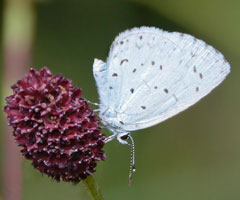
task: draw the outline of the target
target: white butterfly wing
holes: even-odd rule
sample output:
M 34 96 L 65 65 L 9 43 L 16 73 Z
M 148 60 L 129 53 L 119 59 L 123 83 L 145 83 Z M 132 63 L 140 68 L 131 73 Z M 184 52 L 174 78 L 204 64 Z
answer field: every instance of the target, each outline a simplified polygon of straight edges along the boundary
M 186 34 L 165 32 L 159 29 L 153 28 L 142 27 L 123 32 L 113 42 L 109 57 L 106 64 L 107 68 L 107 72 L 104 78 L 106 81 L 104 87 L 105 96 L 100 102 L 116 112 L 118 120 L 121 121 L 121 129 L 131 131 L 146 128 L 152 126 L 165 120 L 188 108 L 210 92 L 214 88 L 221 83 L 230 71 L 230 65 L 227 63 L 222 54 L 204 42 Z

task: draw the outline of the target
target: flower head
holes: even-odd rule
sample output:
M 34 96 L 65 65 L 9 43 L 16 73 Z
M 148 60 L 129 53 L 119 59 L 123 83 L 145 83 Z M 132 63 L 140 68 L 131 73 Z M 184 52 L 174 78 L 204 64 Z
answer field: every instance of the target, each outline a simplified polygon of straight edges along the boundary
M 98 119 L 93 111 L 89 106 L 87 101 L 81 95 L 81 90 L 73 86 L 71 80 L 65 78 L 61 75 L 57 75 L 53 76 L 48 68 L 45 67 L 39 72 L 34 69 L 30 69 L 27 75 L 12 86 L 13 94 L 5 99 L 7 104 L 4 108 L 9 124 L 13 129 L 13 135 L 18 145 L 22 147 L 21 152 L 27 159 L 32 160 L 32 165 L 41 172 L 51 176 L 54 180 L 58 181 L 62 180 L 76 183 L 90 175 L 95 171 L 96 162 L 105 159 L 103 149 L 105 136 L 100 131 Z

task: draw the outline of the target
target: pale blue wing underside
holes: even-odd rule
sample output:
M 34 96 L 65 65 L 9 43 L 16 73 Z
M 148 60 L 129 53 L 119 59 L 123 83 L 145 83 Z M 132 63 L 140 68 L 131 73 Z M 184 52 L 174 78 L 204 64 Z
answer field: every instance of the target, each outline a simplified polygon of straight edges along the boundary
M 102 65 L 104 70 L 97 70 L 97 65 L 94 65 L 94 75 L 97 83 L 100 100 L 100 115 L 109 109 L 116 113 L 116 120 L 111 121 L 114 125 L 126 131 L 131 131 L 146 128 L 152 126 L 165 120 L 188 108 L 210 92 L 214 88 L 222 82 L 230 71 L 230 65 L 224 58 L 222 54 L 204 42 L 189 35 L 175 32 L 171 33 L 154 28 L 142 27 L 133 29 L 121 33 L 113 42 L 106 65 Z M 103 119 L 108 121 L 108 118 Z

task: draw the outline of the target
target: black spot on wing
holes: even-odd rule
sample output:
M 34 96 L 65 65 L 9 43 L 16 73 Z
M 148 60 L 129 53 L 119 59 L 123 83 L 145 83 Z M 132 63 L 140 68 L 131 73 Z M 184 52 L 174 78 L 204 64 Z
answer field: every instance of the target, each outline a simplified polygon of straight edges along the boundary
M 124 60 L 121 60 L 120 64 L 121 66 L 124 62 L 128 62 L 128 59 L 123 59 Z
M 194 73 L 198 72 L 197 71 L 196 66 L 194 66 L 193 69 Z

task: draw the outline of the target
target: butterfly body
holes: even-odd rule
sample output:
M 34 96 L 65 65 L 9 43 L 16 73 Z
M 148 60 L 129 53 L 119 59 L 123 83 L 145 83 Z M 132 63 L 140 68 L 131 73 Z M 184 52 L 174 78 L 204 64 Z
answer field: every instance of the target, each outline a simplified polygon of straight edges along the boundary
M 125 31 L 117 36 L 111 46 L 109 56 L 106 63 L 95 58 L 93 68 L 93 73 L 97 84 L 100 102 L 99 107 L 99 116 L 104 124 L 113 134 L 106 139 L 106 143 L 110 141 L 116 137 L 121 144 L 129 144 L 125 139 L 130 139 L 131 151 L 131 163 L 129 177 L 129 184 L 131 184 L 132 174 L 135 170 L 134 157 L 134 141 L 130 134 L 133 131 L 150 127 L 159 123 L 183 111 L 197 102 L 209 93 L 223 81 L 230 72 L 230 66 L 222 54 L 211 46 L 202 41 L 190 35 L 176 32 L 169 32 L 153 27 L 140 27 Z

